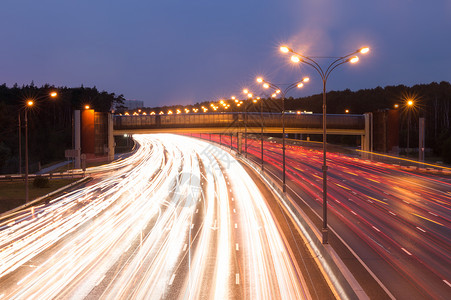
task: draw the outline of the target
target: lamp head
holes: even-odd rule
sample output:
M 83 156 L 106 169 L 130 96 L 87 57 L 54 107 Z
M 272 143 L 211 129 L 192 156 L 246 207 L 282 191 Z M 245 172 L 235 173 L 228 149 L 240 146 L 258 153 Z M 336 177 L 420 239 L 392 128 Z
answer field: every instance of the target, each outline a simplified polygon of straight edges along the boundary
M 359 57 L 357 56 L 355 56 L 349 59 L 350 64 L 351 63 L 357 63 L 359 61 Z
M 291 61 L 295 63 L 297 63 L 301 62 L 301 61 L 300 57 L 296 55 L 292 55 L 291 57 Z
M 359 52 L 363 54 L 364 54 L 368 53 L 370 49 L 368 48 L 370 47 L 361 47 L 363 48 L 359 49 Z
M 292 52 L 292 49 L 288 48 L 290 47 L 285 46 L 281 46 L 280 49 L 281 52 L 284 53 Z

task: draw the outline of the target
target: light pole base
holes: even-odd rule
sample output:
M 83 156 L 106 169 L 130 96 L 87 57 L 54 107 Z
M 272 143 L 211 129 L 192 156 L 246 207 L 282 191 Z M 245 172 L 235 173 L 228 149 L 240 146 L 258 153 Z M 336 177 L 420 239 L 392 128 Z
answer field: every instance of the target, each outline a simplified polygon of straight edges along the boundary
M 322 228 L 322 244 L 328 244 L 328 228 Z

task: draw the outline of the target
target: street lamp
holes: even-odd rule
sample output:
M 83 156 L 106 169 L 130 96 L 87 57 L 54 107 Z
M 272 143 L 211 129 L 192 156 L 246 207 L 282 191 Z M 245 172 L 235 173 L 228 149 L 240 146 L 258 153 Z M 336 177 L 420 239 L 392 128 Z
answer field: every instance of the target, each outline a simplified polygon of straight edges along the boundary
M 326 101 L 326 86 L 327 80 L 332 71 L 339 66 L 346 63 L 356 63 L 359 61 L 358 53 L 365 54 L 369 52 L 369 47 L 363 47 L 347 55 L 336 58 L 333 62 L 329 64 L 325 70 L 313 59 L 310 57 L 297 53 L 287 46 L 281 46 L 279 50 L 283 53 L 292 52 L 291 61 L 295 63 L 304 63 L 312 67 L 317 71 L 321 78 L 323 83 L 323 104 L 322 108 L 323 112 L 323 164 L 322 168 L 323 174 L 323 217 L 322 240 L 322 244 L 328 244 L 327 211 L 327 174 L 326 151 Z
M 33 107 L 34 103 L 34 101 L 30 99 L 26 101 L 25 112 L 25 116 L 24 120 L 25 124 L 25 198 L 26 204 L 29 200 L 29 188 L 28 184 L 29 178 L 29 169 L 28 162 L 29 164 L 28 155 L 28 112 L 29 108 Z
M 410 133 L 410 129 L 411 115 L 411 111 L 414 107 L 414 103 L 413 99 L 409 98 L 407 98 L 405 103 L 408 115 L 407 134 L 407 152 L 406 150 L 407 157 L 410 153 L 409 147 Z
M 247 115 L 248 101 L 244 100 L 243 111 L 244 109 L 244 120 L 245 134 L 244 132 L 245 138 L 245 157 L 247 158 L 247 120 Z M 243 94 L 245 94 L 250 100 L 253 96 L 253 95 L 248 89 L 243 89 Z M 241 102 L 240 103 L 241 105 Z
M 271 96 L 275 97 L 279 94 L 281 95 L 282 103 L 282 140 L 283 172 L 282 179 L 283 185 L 283 192 L 286 193 L 286 175 L 285 152 L 285 97 L 288 91 L 295 88 L 302 88 L 305 82 L 309 81 L 309 77 L 305 77 L 300 81 L 296 82 L 289 85 L 283 90 L 276 85 L 265 80 L 261 77 L 259 77 L 255 80 L 259 83 L 262 84 L 263 88 L 267 89 L 272 88 L 276 92 Z

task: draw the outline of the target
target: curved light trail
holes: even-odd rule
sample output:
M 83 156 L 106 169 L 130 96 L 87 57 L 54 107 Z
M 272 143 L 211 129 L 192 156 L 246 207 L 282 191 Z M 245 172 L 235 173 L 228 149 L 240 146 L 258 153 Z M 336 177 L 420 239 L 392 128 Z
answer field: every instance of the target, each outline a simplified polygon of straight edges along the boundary
M 95 178 L 85 187 L 71 192 L 49 202 L 15 214 L 0 221 L 0 299 L 94 298 L 99 299 L 123 298 L 132 299 L 152 298 L 215 299 L 239 298 L 258 299 L 311 299 L 304 280 L 290 255 L 276 224 L 258 188 L 238 162 L 227 152 L 206 142 L 182 136 L 166 135 L 135 135 L 140 146 L 134 155 L 117 163 L 89 169 Z

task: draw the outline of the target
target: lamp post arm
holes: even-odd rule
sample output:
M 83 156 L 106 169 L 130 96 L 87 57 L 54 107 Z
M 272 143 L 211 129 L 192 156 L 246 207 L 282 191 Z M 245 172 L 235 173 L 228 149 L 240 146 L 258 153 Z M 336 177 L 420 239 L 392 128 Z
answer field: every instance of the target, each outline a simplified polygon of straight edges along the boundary
M 323 80 L 324 80 L 325 76 L 325 74 L 321 67 L 313 60 L 309 58 L 309 61 L 303 60 L 301 60 L 301 62 L 310 66 L 314 68 L 318 73 Z M 315 63 L 308 62 L 311 61 Z
M 346 59 L 348 58 L 358 53 L 359 53 L 359 51 L 355 51 L 347 55 L 341 57 L 335 60 L 329 65 L 324 74 L 325 74 L 327 78 L 328 76 L 332 71 L 334 69 L 339 65 L 340 65 L 349 61 Z
M 326 73 L 325 74 L 325 80 L 326 82 L 328 78 L 333 70 L 339 66 L 348 62 L 348 60 L 345 60 L 338 63 L 335 62 L 330 65 L 329 66 Z
M 311 66 L 316 69 L 321 76 L 322 78 L 324 74 L 324 72 L 319 64 L 314 60 L 307 56 L 305 56 L 296 52 L 292 51 L 291 52 L 300 57 L 304 59 L 301 61 Z

